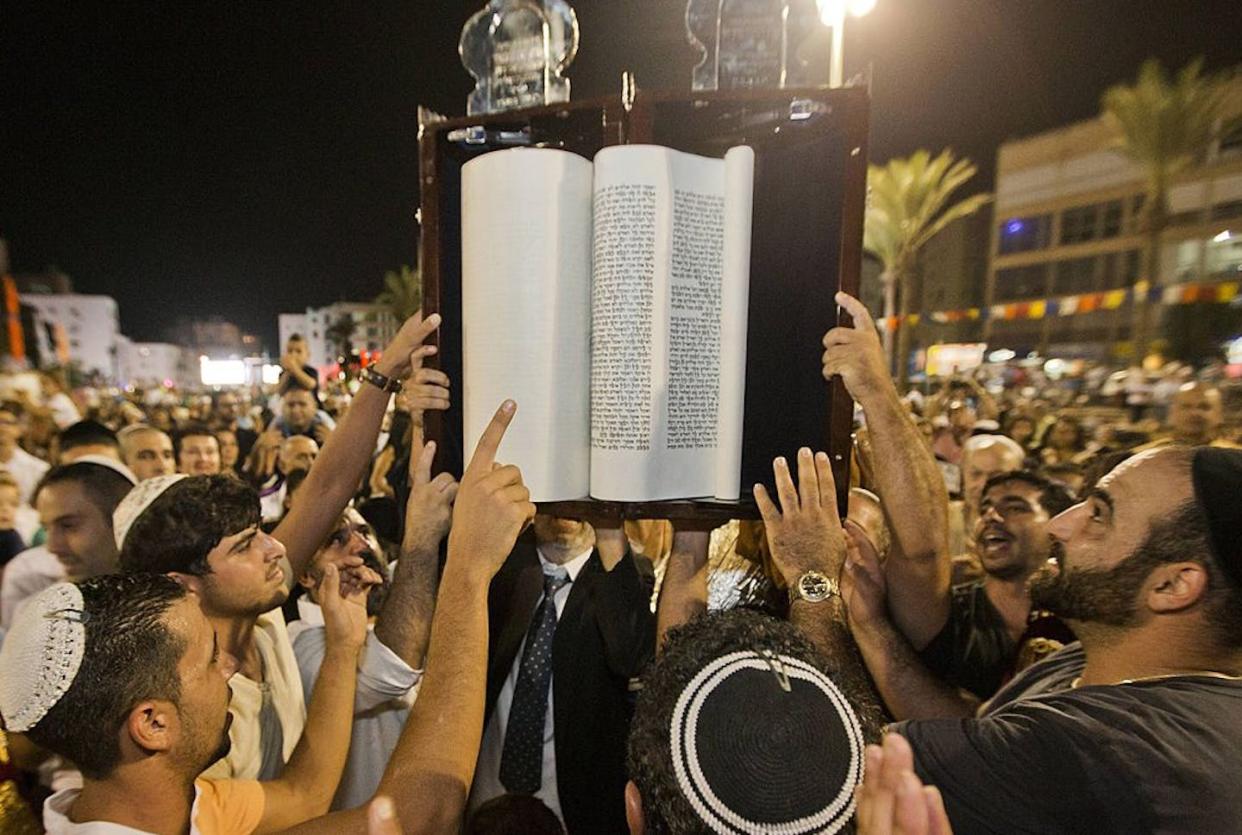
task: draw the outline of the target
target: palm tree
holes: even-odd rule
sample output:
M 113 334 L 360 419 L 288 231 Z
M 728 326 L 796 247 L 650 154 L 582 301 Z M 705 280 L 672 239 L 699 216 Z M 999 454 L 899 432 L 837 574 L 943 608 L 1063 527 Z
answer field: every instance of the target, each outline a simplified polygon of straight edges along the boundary
M 1144 279 L 1149 285 L 1157 282 L 1162 248 L 1162 234 L 1169 222 L 1167 195 L 1172 178 L 1202 158 L 1220 127 L 1225 86 L 1221 78 L 1202 75 L 1202 59 L 1194 60 L 1171 79 L 1156 59 L 1149 59 L 1142 66 L 1135 84 L 1119 84 L 1104 92 L 1101 104 L 1105 119 L 1116 133 L 1115 146 L 1143 169 L 1145 180 L 1145 198 L 1138 226 L 1146 237 Z M 1145 293 L 1136 293 L 1133 308 L 1133 338 L 1136 361 L 1141 362 L 1146 354 L 1149 335 L 1147 298 Z
M 384 278 L 385 289 L 375 298 L 375 302 L 386 307 L 397 320 L 398 325 L 420 310 L 422 305 L 422 283 L 420 270 L 403 264 L 398 270 L 386 272 Z
M 870 166 L 868 176 L 869 190 L 865 221 L 864 248 L 879 259 L 883 268 L 881 278 L 884 288 L 884 317 L 891 321 L 899 299 L 897 342 L 895 353 L 890 328 L 883 329 L 890 367 L 895 363 L 899 386 L 906 383 L 909 334 L 906 318 L 910 312 L 913 279 L 921 249 L 938 233 L 955 220 L 971 215 L 991 199 L 991 194 L 977 194 L 948 206 L 951 195 L 977 173 L 976 166 L 968 159 L 955 159 L 952 151 L 947 149 L 934 158 L 929 151 L 920 149 L 907 158 L 894 158 L 883 166 Z
M 356 323 L 352 315 L 348 313 L 343 313 L 334 322 L 327 326 L 325 333 L 326 338 L 336 351 L 338 357 L 343 362 L 348 359 L 352 349 L 352 341 L 356 327 Z

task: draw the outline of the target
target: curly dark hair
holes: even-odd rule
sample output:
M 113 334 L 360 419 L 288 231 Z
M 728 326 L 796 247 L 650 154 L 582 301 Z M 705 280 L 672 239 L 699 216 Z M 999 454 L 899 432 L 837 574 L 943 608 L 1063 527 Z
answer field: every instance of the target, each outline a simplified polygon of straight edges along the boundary
M 675 704 L 689 682 L 710 662 L 732 652 L 748 650 L 790 656 L 825 671 L 825 659 L 796 627 L 789 623 L 745 608 L 699 616 L 668 634 L 661 657 L 649 668 L 637 701 L 628 743 L 627 771 L 641 794 L 647 832 L 667 835 L 710 832 L 678 787 L 670 744 L 670 728 Z M 867 707 L 869 699 L 848 676 L 832 676 L 851 704 L 864 707 L 858 712 L 865 738 L 875 740 L 880 733 L 878 717 Z M 843 831 L 852 832 L 852 824 Z
M 170 608 L 187 595 L 184 588 L 164 575 L 108 575 L 87 580 L 79 585 L 85 605 L 85 649 L 79 670 L 65 694 L 28 733 L 33 742 L 70 760 L 88 779 L 106 779 L 120 762 L 119 733 L 134 706 L 145 699 L 161 699 L 177 704 L 181 695 L 177 665 L 186 648 L 184 638 L 171 632 L 163 618 Z
M 223 539 L 258 525 L 261 517 L 259 498 L 253 487 L 229 475 L 190 476 L 172 485 L 138 516 L 126 535 L 119 557 L 120 570 L 127 573 L 178 573 L 204 575 L 210 573 L 207 556 Z

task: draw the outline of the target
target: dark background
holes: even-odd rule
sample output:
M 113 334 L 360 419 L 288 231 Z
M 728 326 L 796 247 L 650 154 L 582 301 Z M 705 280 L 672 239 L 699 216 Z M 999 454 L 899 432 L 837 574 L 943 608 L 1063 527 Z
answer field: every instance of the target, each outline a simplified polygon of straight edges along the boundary
M 177 315 L 223 315 L 275 346 L 276 314 L 345 299 L 368 299 L 380 290 L 384 271 L 415 260 L 418 104 L 448 115 L 462 114 L 470 82 L 455 53 L 461 26 L 483 1 L 250 2 L 76 3 L 5 2 L 0 8 L 0 236 L 8 240 L 15 273 L 56 266 L 71 275 L 79 292 L 108 294 L 118 299 L 124 333 L 138 340 L 162 339 L 164 327 Z M 1211 70 L 1242 63 L 1242 12 L 1235 2 L 1124 0 L 880 0 L 874 13 L 846 24 L 846 76 L 873 67 L 872 159 L 878 161 L 922 147 L 951 147 L 980 163 L 977 188 L 991 187 L 997 143 L 1093 116 L 1107 85 L 1134 77 L 1143 58 L 1154 55 L 1174 67 L 1202 54 Z M 683 39 L 683 0 L 575 0 L 581 27 L 580 55 L 569 71 L 575 98 L 617 93 L 625 68 L 647 89 L 687 89 L 694 55 Z

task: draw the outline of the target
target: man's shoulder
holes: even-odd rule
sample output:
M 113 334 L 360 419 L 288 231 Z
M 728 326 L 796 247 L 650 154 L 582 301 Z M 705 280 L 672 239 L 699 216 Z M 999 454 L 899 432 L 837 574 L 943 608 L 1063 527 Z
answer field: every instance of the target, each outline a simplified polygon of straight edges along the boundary
M 265 809 L 265 795 L 261 784 L 255 780 L 200 778 L 195 781 L 195 799 L 191 814 L 192 832 L 208 835 L 241 835 L 252 832 L 258 827 Z

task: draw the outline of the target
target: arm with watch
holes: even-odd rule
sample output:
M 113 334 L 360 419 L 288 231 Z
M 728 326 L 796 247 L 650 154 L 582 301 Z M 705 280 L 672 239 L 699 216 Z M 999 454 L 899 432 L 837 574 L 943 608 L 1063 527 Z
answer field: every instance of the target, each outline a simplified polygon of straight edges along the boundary
M 390 399 L 421 359 L 434 353 L 436 348 L 421 344 L 440 325 L 440 315 L 434 314 L 423 320 L 420 314 L 408 319 L 384 351 L 380 360 L 362 372 L 363 382 L 345 415 L 327 441 L 298 492 L 292 507 L 273 533 L 274 537 L 285 545 L 294 578 L 306 570 L 315 552 L 336 525 L 339 516 L 357 490 L 369 466 L 382 420 Z
M 860 694 L 853 705 L 865 727 L 880 727 L 885 712 L 851 634 L 839 582 L 847 554 L 847 538 L 837 511 L 835 485 L 827 453 L 812 454 L 805 446 L 798 453 L 798 482 L 796 488 L 786 459 L 776 458 L 773 465 L 777 495 L 774 501 L 762 484 L 754 485 L 754 496 L 763 519 L 772 559 L 790 593 L 790 620 L 812 642 L 826 660 L 826 672 L 840 682 L 845 692 Z

